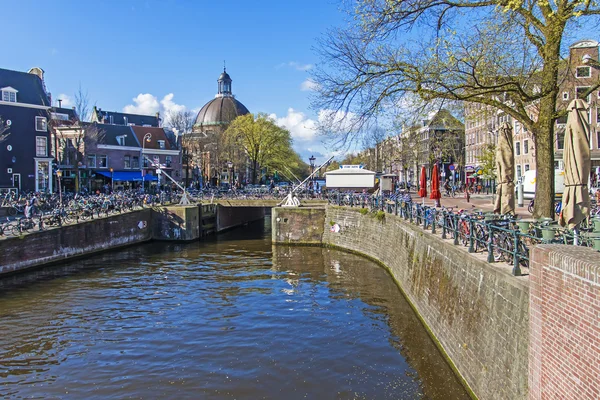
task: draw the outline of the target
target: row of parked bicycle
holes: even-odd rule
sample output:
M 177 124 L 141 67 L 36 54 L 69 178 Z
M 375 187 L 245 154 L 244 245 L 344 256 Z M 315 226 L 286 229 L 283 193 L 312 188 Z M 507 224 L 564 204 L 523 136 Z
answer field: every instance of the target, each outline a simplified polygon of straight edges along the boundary
M 434 233 L 441 233 L 442 239 L 452 239 L 455 245 L 464 245 L 471 253 L 482 252 L 487 253 L 487 261 L 491 263 L 503 261 L 513 266 L 513 275 L 522 275 L 522 268 L 529 268 L 530 251 L 531 246 L 542 243 L 556 243 L 591 247 L 600 250 L 600 218 L 590 218 L 575 231 L 559 227 L 550 219 L 535 220 L 531 219 L 517 219 L 512 215 L 500 215 L 488 214 L 475 210 L 469 211 L 443 207 L 435 208 L 412 202 L 409 197 L 397 196 L 391 197 L 376 197 L 359 194 L 338 194 L 329 195 L 329 203 L 344 206 L 359 207 L 367 212 L 379 213 L 378 217 L 383 219 L 387 213 L 395 214 Z
M 55 194 L 31 193 L 19 196 L 7 196 L 3 199 L 2 206 L 7 209 L 9 215 L 4 221 L 0 221 L 0 236 L 19 236 L 27 232 L 35 230 L 43 230 L 50 227 L 64 225 L 124 212 L 145 207 L 150 207 L 178 202 L 181 196 L 174 193 L 165 192 L 154 194 L 145 194 L 134 191 L 125 191 L 109 194 L 92 194 L 88 195 L 63 193 L 62 202 L 60 197 Z

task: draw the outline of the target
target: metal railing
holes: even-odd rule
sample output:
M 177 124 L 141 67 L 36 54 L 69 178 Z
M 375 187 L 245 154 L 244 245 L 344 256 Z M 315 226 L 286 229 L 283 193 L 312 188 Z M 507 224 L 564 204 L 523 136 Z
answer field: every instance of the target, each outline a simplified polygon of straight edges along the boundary
M 328 202 L 337 206 L 357 207 L 374 212 L 382 212 L 399 216 L 407 221 L 435 234 L 441 234 L 441 239 L 451 239 L 454 245 L 467 247 L 470 253 L 486 253 L 488 263 L 505 262 L 512 266 L 512 274 L 516 276 L 522 275 L 522 268 L 529 268 L 530 258 L 530 249 L 537 244 L 546 243 L 574 244 L 593 248 L 600 251 L 600 219 L 589 220 L 577 232 L 561 228 L 550 220 L 530 220 L 516 219 L 512 216 L 461 210 L 455 211 L 451 208 L 436 208 L 415 203 L 409 197 L 400 195 L 391 197 L 377 196 L 366 194 L 335 193 L 328 196 Z

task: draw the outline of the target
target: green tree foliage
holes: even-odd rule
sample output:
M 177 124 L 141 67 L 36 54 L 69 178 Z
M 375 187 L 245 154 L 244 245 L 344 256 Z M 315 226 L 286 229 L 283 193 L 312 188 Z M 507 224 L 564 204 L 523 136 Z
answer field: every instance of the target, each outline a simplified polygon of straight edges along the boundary
M 483 171 L 483 176 L 487 179 L 496 179 L 496 146 L 492 144 L 488 144 L 482 153 L 483 154 L 477 158 Z
M 536 151 L 537 193 L 534 216 L 554 216 L 554 122 L 557 117 L 556 106 L 560 83 L 570 71 L 562 67 L 561 46 L 569 31 L 586 22 L 586 18 L 600 15 L 600 7 L 597 2 L 573 0 L 539 1 L 471 0 L 413 0 L 357 0 L 350 11 L 351 21 L 344 28 L 331 32 L 322 39 L 319 50 L 322 61 L 312 75 L 319 88 L 313 107 L 352 115 L 355 121 L 368 121 L 392 110 L 414 105 L 416 100 L 423 105 L 462 101 L 484 104 L 500 110 L 523 124 L 534 136 Z M 590 82 L 586 95 L 600 86 L 600 82 Z M 531 105 L 536 107 L 536 113 L 527 112 Z
M 265 114 L 259 114 L 255 116 L 251 114 L 247 114 L 238 117 L 232 122 L 224 133 L 224 141 L 227 147 L 241 149 L 251 164 L 252 174 L 252 183 L 256 183 L 257 175 L 260 169 L 267 169 L 271 171 L 284 171 L 284 165 L 293 170 L 298 168 L 301 164 L 300 157 L 292 150 L 292 140 L 289 131 L 276 125 L 274 121 Z

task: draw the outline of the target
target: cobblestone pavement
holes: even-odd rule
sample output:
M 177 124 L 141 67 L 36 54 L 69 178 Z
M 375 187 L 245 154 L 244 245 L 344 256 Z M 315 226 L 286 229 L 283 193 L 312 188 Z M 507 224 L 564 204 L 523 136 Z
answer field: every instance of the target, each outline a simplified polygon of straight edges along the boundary
M 442 197 L 441 201 L 441 205 L 445 207 L 452 207 L 456 211 L 460 209 L 471 210 L 480 210 L 486 212 L 492 212 L 494 205 L 494 195 L 485 195 L 479 194 L 471 195 L 469 203 L 465 198 L 464 194 L 458 195 L 454 198 L 450 197 Z M 525 200 L 525 207 L 516 207 L 517 216 L 525 218 L 529 218 L 533 215 L 528 212 L 527 206 L 530 200 Z M 414 203 L 421 203 L 422 199 L 415 193 L 411 193 Z M 425 205 L 430 206 L 434 206 L 435 202 L 436 201 L 429 199 L 429 193 L 428 196 L 425 200 Z

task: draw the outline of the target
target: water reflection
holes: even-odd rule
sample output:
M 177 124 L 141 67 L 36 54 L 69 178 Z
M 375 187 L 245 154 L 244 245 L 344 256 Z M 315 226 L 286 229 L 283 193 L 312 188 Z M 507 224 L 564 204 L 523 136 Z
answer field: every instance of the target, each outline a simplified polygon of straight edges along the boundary
M 231 231 L 218 240 L 186 245 L 152 243 L 0 281 L 0 394 L 6 398 L 95 398 L 120 397 L 145 398 L 413 398 L 448 399 L 468 398 L 386 272 L 369 261 L 353 255 L 320 248 L 273 247 L 262 225 L 251 226 L 245 231 Z

